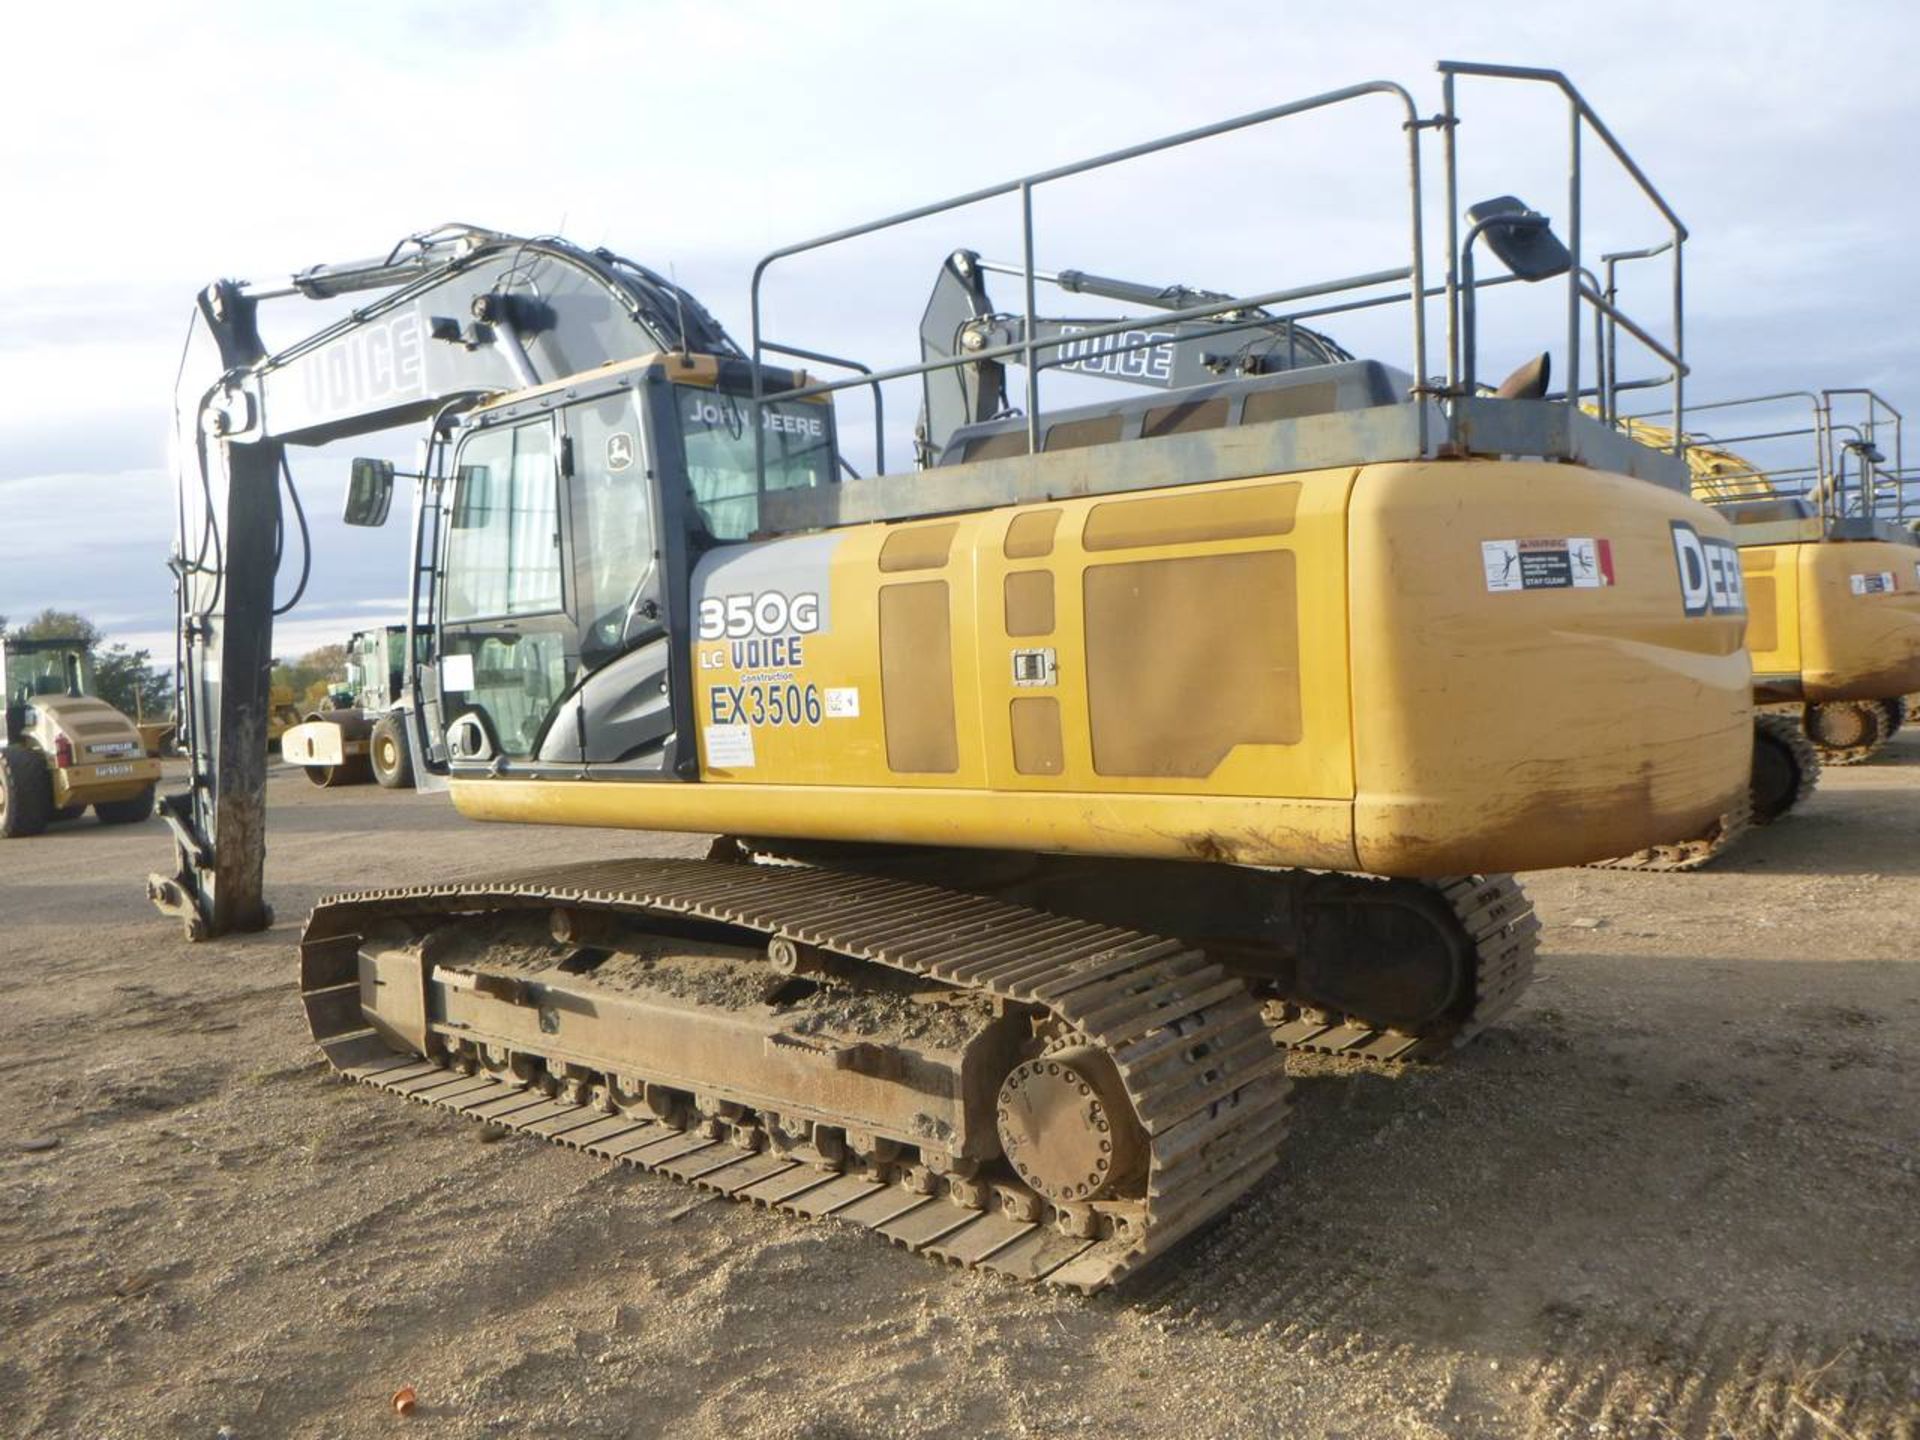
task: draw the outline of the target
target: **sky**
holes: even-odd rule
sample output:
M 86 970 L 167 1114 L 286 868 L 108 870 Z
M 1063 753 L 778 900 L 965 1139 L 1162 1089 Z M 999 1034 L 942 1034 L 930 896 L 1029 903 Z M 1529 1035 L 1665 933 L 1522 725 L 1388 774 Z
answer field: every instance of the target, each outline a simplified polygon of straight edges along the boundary
M 1685 341 L 1694 399 L 1861 384 L 1920 415 L 1919 271 L 1913 266 L 1920 97 L 1910 79 L 1920 11 L 1908 2 L 1490 3 L 1425 8 L 1379 0 L 1042 3 L 507 3 L 255 4 L 36 6 L 8 18 L 10 73 L 0 92 L 0 270 L 11 313 L 0 327 L 0 614 L 18 621 L 46 605 L 86 612 L 114 639 L 171 652 L 169 410 L 193 296 L 220 276 L 267 282 L 309 265 L 383 252 L 401 236 L 452 220 L 612 247 L 680 280 L 745 344 L 750 274 L 768 251 L 838 228 L 1197 125 L 1366 80 L 1397 80 L 1427 115 L 1438 109 L 1440 57 L 1564 69 L 1687 225 Z M 1036 191 L 1036 264 L 1250 294 L 1406 264 L 1405 158 L 1397 111 L 1377 97 Z M 769 272 L 767 337 L 887 364 L 914 359 L 915 324 L 941 258 L 958 245 L 1017 260 L 1017 214 L 1003 200 Z M 302 605 L 276 625 L 276 651 L 289 656 L 402 614 L 407 525 L 351 532 L 335 519 L 353 453 L 412 458 L 413 437 L 399 434 L 293 454 L 293 471 L 314 522 L 313 576 Z M 1566 227 L 1566 112 L 1540 87 L 1462 82 L 1462 201 L 1516 193 Z M 1487 300 L 1482 368 L 1503 373 L 1542 348 L 1564 365 L 1565 292 L 1512 287 Z M 1659 240 L 1663 226 L 1588 142 L 1582 256 Z M 1413 368 L 1403 306 L 1322 322 L 1352 351 Z M 1657 260 L 1629 268 L 1622 300 L 1666 336 L 1669 275 Z M 318 324 L 319 308 L 295 299 L 264 315 L 270 341 L 288 343 Z M 1440 171 L 1433 153 L 1425 170 L 1429 265 L 1442 264 Z M 893 469 L 914 399 L 888 397 Z

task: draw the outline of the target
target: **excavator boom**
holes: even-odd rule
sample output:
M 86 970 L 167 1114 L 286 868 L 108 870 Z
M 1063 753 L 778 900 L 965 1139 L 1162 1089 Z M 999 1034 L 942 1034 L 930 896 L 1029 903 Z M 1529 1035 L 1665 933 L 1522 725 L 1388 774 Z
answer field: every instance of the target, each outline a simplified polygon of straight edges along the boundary
M 560 240 L 522 238 L 468 226 L 447 226 L 409 238 L 375 260 L 311 267 L 277 288 L 221 280 L 200 294 L 175 399 L 174 466 L 181 522 L 175 545 L 181 745 L 190 762 L 187 790 L 163 798 L 161 812 L 175 836 L 176 868 L 150 878 L 149 895 L 197 937 L 262 928 L 271 921 L 262 890 L 264 794 L 275 577 L 287 527 L 281 500 L 283 479 L 293 496 L 285 447 L 318 444 L 436 418 L 487 397 L 673 347 L 737 357 L 738 349 L 697 301 L 657 274 L 606 250 L 586 251 Z M 327 301 L 351 294 L 375 297 L 292 344 L 273 351 L 261 337 L 262 307 L 287 298 Z

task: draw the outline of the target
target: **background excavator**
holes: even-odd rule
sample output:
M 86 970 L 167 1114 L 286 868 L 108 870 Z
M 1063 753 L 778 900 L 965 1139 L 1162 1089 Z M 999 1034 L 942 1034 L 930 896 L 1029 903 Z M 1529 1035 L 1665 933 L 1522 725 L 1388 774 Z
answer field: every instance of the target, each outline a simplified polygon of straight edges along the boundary
M 1755 695 L 1765 714 L 1799 725 L 1824 764 L 1853 765 L 1876 753 L 1906 720 L 1906 697 L 1920 690 L 1920 548 L 1900 461 L 1902 416 L 1872 390 L 1854 387 L 1763 395 L 1688 407 L 1687 453 L 1696 495 L 1732 521 L 1749 601 L 1748 647 L 1754 657 Z M 1672 432 L 1642 417 L 1627 424 L 1652 445 L 1671 445 Z
M 1385 81 L 1333 91 L 781 249 L 755 269 L 752 344 L 743 352 L 690 294 L 610 252 L 456 226 L 414 237 L 374 261 L 305 270 L 282 288 L 223 282 L 203 293 L 179 408 L 184 526 L 177 548 L 191 788 L 166 800 L 178 862 L 149 889 L 197 937 L 262 926 L 262 729 L 285 446 L 419 425 L 406 719 L 415 778 L 476 819 L 716 832 L 708 860 L 607 862 L 332 897 L 311 914 L 300 952 L 309 1025 L 338 1072 L 376 1087 L 801 1215 L 837 1217 L 948 1260 L 1091 1291 L 1121 1278 L 1218 1213 L 1270 1169 L 1285 1124 L 1285 1049 L 1312 1048 L 1381 1063 L 1446 1053 L 1513 1006 L 1531 976 L 1537 921 L 1508 870 L 1578 863 L 1697 833 L 1746 791 L 1751 679 L 1730 526 L 1687 494 L 1686 465 L 1579 413 L 1582 317 L 1619 316 L 1680 391 L 1680 353 L 1590 285 L 1577 248 L 1512 196 L 1456 213 L 1455 85 L 1468 78 L 1542 85 L 1590 149 L 1626 174 L 1677 262 L 1686 229 L 1577 91 L 1558 73 L 1447 63 L 1437 116 Z M 1035 254 L 1031 195 L 1053 181 L 1342 105 L 1383 109 L 1408 165 L 1402 263 L 1337 279 L 1234 294 L 1081 283 L 1154 315 L 1043 322 L 1026 260 L 1019 316 L 993 311 L 970 251 L 949 257 L 921 328 L 921 362 L 877 369 L 764 334 L 762 285 L 790 257 L 1003 196 L 1022 202 L 1024 253 Z M 1565 285 L 1570 379 L 1556 397 L 1538 363 L 1489 395 L 1473 373 L 1480 293 L 1507 281 Z M 1411 369 L 1355 359 L 1300 321 L 1398 302 L 1411 323 Z M 267 300 L 355 295 L 351 315 L 270 353 L 256 323 Z M 917 469 L 886 473 L 880 395 L 894 382 L 920 388 Z M 833 396 L 849 388 L 874 396 L 876 474 L 851 474 Z M 1082 376 L 1135 382 L 1122 398 L 1044 408 L 1042 374 L 1077 364 Z M 1448 211 L 1443 283 L 1431 284 L 1421 185 L 1436 144 Z M 391 464 L 354 462 L 347 519 L 384 520 L 396 486 Z M 1476 246 L 1500 257 L 1506 276 L 1473 281 Z M 1024 367 L 1024 405 L 1008 407 L 1007 361 Z M 1445 355 L 1429 354 L 1428 312 L 1444 315 Z M 771 356 L 846 372 L 823 381 Z

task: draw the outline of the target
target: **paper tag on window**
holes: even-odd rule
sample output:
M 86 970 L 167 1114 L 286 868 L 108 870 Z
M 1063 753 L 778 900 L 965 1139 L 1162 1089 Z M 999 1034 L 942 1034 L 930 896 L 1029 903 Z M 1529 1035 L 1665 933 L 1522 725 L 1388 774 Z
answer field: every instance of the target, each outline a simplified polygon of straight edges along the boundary
M 473 691 L 475 685 L 473 660 L 470 654 L 447 654 L 441 659 L 440 670 L 441 687 L 443 691 L 464 693 Z

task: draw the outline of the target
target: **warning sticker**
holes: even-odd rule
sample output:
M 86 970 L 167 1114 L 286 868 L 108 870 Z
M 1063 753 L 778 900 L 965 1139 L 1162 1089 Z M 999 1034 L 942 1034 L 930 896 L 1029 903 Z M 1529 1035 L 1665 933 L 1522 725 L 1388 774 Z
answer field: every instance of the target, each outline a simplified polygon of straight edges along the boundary
M 825 691 L 825 713 L 828 718 L 858 718 L 860 711 L 858 687 L 828 687 Z
M 1486 586 L 1490 592 L 1577 588 L 1602 588 L 1616 583 L 1610 541 L 1588 537 L 1483 540 L 1482 549 Z
M 1852 594 L 1859 595 L 1894 593 L 1897 589 L 1897 578 L 1892 572 L 1875 572 L 1873 573 L 1855 573 L 1850 576 Z
M 747 724 L 716 724 L 703 727 L 702 731 L 707 763 L 710 767 L 722 769 L 753 768 L 756 764 L 752 731 Z

